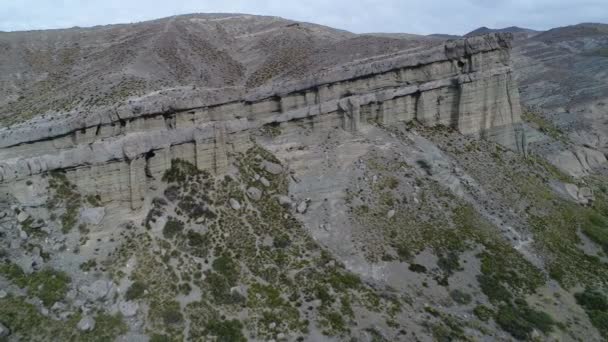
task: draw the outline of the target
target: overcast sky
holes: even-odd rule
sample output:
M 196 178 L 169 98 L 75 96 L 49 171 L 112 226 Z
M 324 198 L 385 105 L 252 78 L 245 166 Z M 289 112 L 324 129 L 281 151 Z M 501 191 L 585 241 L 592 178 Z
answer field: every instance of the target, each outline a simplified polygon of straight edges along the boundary
M 515 25 L 539 30 L 584 22 L 599 22 L 608 23 L 608 0 L 375 0 L 192 0 L 0 0 L 0 31 L 11 31 L 79 26 L 84 27 L 103 24 L 135 22 L 180 14 L 199 12 L 223 12 L 271 15 L 326 25 L 358 33 L 371 32 L 400 32 L 426 34 L 435 33 L 463 34 L 481 26 L 497 28 Z

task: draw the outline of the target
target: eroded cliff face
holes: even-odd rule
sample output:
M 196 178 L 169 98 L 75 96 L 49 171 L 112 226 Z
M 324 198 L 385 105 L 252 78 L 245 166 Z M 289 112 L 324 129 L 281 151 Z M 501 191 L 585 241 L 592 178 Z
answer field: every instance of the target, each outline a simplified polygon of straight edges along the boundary
M 247 91 L 236 89 L 195 91 L 191 89 L 178 94 L 152 94 L 124 105 L 52 120 L 35 120 L 0 131 L 0 181 L 5 189 L 10 189 L 14 183 L 55 170 L 67 170 L 74 182 L 85 191 L 99 194 L 104 202 L 129 202 L 133 209 L 139 209 L 146 194 L 146 179 L 159 177 L 170 167 L 172 159 L 183 159 L 217 175 L 225 174 L 230 153 L 246 151 L 252 145 L 251 133 L 261 128 L 308 125 L 317 130 L 337 127 L 354 134 L 370 122 L 385 125 L 416 120 L 429 128 L 440 125 L 454 128 L 464 134 L 491 140 L 518 151 L 525 152 L 525 139 L 522 134 L 519 96 L 510 65 L 510 36 L 506 34 L 493 34 L 485 36 L 453 41 L 422 51 L 408 50 L 353 62 L 323 71 L 304 79 L 276 84 Z

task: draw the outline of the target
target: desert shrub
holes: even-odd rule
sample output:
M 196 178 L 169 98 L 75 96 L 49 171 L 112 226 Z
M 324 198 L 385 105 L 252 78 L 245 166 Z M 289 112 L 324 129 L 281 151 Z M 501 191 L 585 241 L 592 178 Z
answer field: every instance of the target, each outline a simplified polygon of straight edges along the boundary
M 291 243 L 291 241 L 288 235 L 286 234 L 280 234 L 274 238 L 273 245 L 276 248 L 288 248 Z
M 470 304 L 472 300 L 472 296 L 469 294 L 458 289 L 457 289 L 450 291 L 450 296 L 455 302 L 459 304 L 464 305 Z
M 164 195 L 169 201 L 174 202 L 179 198 L 180 190 L 179 192 L 179 187 L 172 185 L 165 189 L 164 194 Z
M 362 284 L 360 278 L 356 275 L 351 273 L 345 272 L 341 272 L 335 269 L 330 275 L 329 282 L 333 288 L 337 291 L 343 291 L 347 289 L 353 289 L 358 287 Z
M 528 338 L 534 329 L 547 333 L 553 330 L 555 323 L 551 316 L 544 312 L 530 308 L 524 301 L 517 301 L 517 303 L 512 305 L 510 304 L 501 305 L 495 317 L 497 324 L 504 330 L 508 332 L 514 337 L 521 340 Z
M 593 325 L 598 329 L 604 338 L 608 338 L 608 298 L 602 293 L 593 289 L 588 288 L 583 292 L 575 294 L 575 297 L 578 304 L 583 307 Z
M 207 272 L 205 281 L 207 288 L 212 298 L 216 303 L 221 304 L 235 304 L 243 302 L 244 298 L 236 292 L 230 292 L 231 285 L 225 277 L 215 272 Z
M 19 266 L 12 264 L 0 265 L 0 274 L 4 275 L 18 286 L 27 288 L 29 294 L 39 298 L 45 306 L 49 306 L 58 301 L 63 300 L 68 289 L 70 278 L 66 273 L 48 268 L 40 271 L 29 274 L 25 274 Z
M 137 281 L 135 281 L 127 290 L 125 294 L 125 298 L 128 300 L 134 300 L 142 297 L 147 287 L 144 283 Z
M 212 264 L 213 270 L 225 277 L 229 284 L 233 286 L 235 285 L 238 279 L 239 275 L 239 269 L 237 263 L 233 259 L 226 255 L 222 255 L 214 260 Z
M 240 321 L 236 320 L 225 320 L 223 321 L 215 319 L 209 321 L 206 326 L 206 334 L 213 336 L 216 338 L 214 341 L 221 342 L 245 342 L 246 340 L 242 332 L 243 325 Z
M 153 334 L 150 338 L 150 342 L 170 342 L 172 341 L 171 338 L 165 335 L 157 334 Z
M 323 316 L 326 318 L 326 325 L 328 325 L 330 329 L 334 331 L 341 332 L 346 330 L 346 323 L 343 318 L 341 314 L 337 312 L 331 312 Z
M 167 325 L 176 325 L 182 322 L 184 318 L 180 308 L 179 303 L 174 301 L 167 304 L 163 309 L 161 315 L 163 322 Z
M 432 170 L 432 166 L 429 163 L 424 160 L 420 159 L 421 160 L 417 160 L 416 162 L 421 168 L 427 172 L 427 174 L 431 174 Z
M 426 273 L 427 271 L 426 267 L 422 265 L 414 263 L 413 263 L 409 266 L 409 270 L 413 272 L 420 273 Z
M 605 252 L 608 253 L 608 219 L 595 212 L 591 212 L 587 218 L 587 222 L 583 224 L 582 229 L 583 233 L 589 237 L 593 241 L 602 247 Z
M 163 236 L 168 239 L 172 238 L 179 234 L 183 231 L 184 227 L 184 224 L 176 219 L 172 217 L 169 217 L 163 229 Z
M 493 317 L 494 313 L 491 309 L 486 306 L 482 305 L 479 305 L 474 308 L 473 312 L 479 319 L 483 321 L 487 321 L 491 318 Z
M 187 232 L 186 236 L 188 241 L 188 245 L 191 247 L 204 247 L 209 244 L 209 236 L 206 234 L 202 234 L 191 230 Z

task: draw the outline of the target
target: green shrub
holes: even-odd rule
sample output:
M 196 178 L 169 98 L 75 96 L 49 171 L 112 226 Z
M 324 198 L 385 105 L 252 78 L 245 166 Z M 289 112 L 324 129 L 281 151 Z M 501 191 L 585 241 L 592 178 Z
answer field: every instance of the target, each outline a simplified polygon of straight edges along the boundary
M 49 306 L 58 301 L 63 300 L 68 289 L 70 278 L 66 273 L 48 268 L 28 275 L 24 273 L 20 267 L 14 264 L 5 264 L 0 267 L 0 274 L 3 274 L 18 286 L 27 288 L 29 294 L 39 298 L 45 306 Z
M 472 300 L 472 296 L 469 294 L 457 289 L 450 291 L 450 294 L 451 298 L 458 304 L 465 305 L 470 304 Z
M 484 321 L 488 321 L 489 319 L 493 317 L 494 313 L 491 309 L 486 306 L 482 305 L 479 305 L 474 308 L 473 312 L 480 320 Z
M 324 315 L 323 315 L 326 320 L 324 323 L 332 330 L 338 332 L 342 332 L 346 330 L 346 323 L 343 318 L 341 314 L 337 312 L 330 312 Z M 325 332 L 323 333 L 327 334 L 329 333 Z
M 552 332 L 555 321 L 546 313 L 531 308 L 523 302 L 519 301 L 516 305 L 509 304 L 501 305 L 495 317 L 497 324 L 504 330 L 508 332 L 515 338 L 523 340 L 529 337 L 530 333 L 536 328 L 544 333 Z
M 170 342 L 172 341 L 171 338 L 165 335 L 157 334 L 153 334 L 150 338 L 150 342 Z
M 244 302 L 245 299 L 239 294 L 235 292 L 231 292 L 230 288 L 235 285 L 230 283 L 223 275 L 215 272 L 207 272 L 205 281 L 212 298 L 216 303 L 221 304 L 236 304 Z
M 276 249 L 277 248 L 281 249 L 289 247 L 291 243 L 291 241 L 288 235 L 286 234 L 280 234 L 274 238 L 273 245 Z
M 234 286 L 238 280 L 239 276 L 239 270 L 238 266 L 234 260 L 227 255 L 222 255 L 214 260 L 212 264 L 213 270 L 217 272 L 226 278 L 227 282 L 232 286 Z
M 236 320 L 228 320 L 222 321 L 215 319 L 208 322 L 206 326 L 206 334 L 213 336 L 216 338 L 214 341 L 221 342 L 243 342 L 247 341 L 242 332 L 243 325 L 240 321 Z
M 418 264 L 414 263 L 409 266 L 409 270 L 413 272 L 420 273 L 426 273 L 427 271 L 426 267 L 425 266 Z
M 341 272 L 338 270 L 334 270 L 329 278 L 329 282 L 333 288 L 337 291 L 343 291 L 347 289 L 353 289 L 357 288 L 361 285 L 361 281 L 359 277 L 353 273 L 345 272 Z
M 589 237 L 593 241 L 602 247 L 605 252 L 608 253 L 608 219 L 602 216 L 595 212 L 591 212 L 587 218 L 587 222 L 583 225 L 582 229 L 583 233 Z
M 604 294 L 599 292 L 599 291 L 588 288 L 583 292 L 575 294 L 575 297 L 578 304 L 584 308 L 592 323 L 600 332 L 604 338 L 608 338 L 608 299 Z
M 170 239 L 174 237 L 182 232 L 184 228 L 184 224 L 176 219 L 172 217 L 169 217 L 163 229 L 163 236 L 168 239 Z
M 183 322 L 183 316 L 178 302 L 173 301 L 173 302 L 168 303 L 162 311 L 161 316 L 164 324 L 169 325 L 175 325 L 179 324 Z
M 125 294 L 125 299 L 129 300 L 133 300 L 141 298 L 143 296 L 146 289 L 147 288 L 145 284 L 141 282 L 135 281 L 127 290 Z

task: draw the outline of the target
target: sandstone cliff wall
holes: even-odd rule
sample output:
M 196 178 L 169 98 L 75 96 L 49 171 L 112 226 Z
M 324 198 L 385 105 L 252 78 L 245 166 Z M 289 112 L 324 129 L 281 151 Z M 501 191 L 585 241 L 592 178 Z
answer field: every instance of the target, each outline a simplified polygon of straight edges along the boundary
M 372 123 L 387 125 L 415 120 L 427 126 L 444 125 L 453 127 L 463 133 L 497 141 L 510 148 L 521 150 L 525 148 L 521 127 L 519 95 L 510 66 L 510 36 L 501 33 L 467 39 L 448 42 L 444 45 L 424 51 L 411 50 L 350 63 L 295 82 L 282 83 L 248 92 L 242 89 L 230 89 L 199 92 L 185 92 L 178 96 L 154 94 L 128 104 L 104 109 L 96 112 L 62 117 L 53 121 L 39 120 L 0 131 L 0 186 L 6 188 L 13 182 L 57 169 L 66 169 L 77 185 L 88 191 L 98 193 L 106 201 L 125 201 L 135 210 L 141 206 L 146 195 L 147 179 L 160 177 L 175 157 L 193 162 L 200 168 L 220 175 L 226 172 L 230 153 L 246 150 L 251 144 L 250 134 L 265 126 L 271 127 L 305 123 L 316 129 L 331 129 L 339 127 L 355 134 L 365 125 Z

